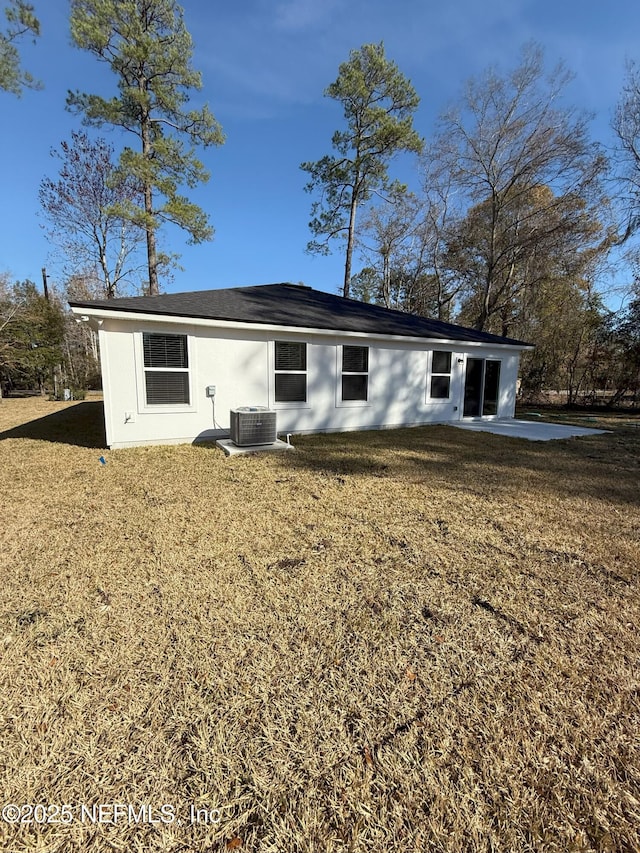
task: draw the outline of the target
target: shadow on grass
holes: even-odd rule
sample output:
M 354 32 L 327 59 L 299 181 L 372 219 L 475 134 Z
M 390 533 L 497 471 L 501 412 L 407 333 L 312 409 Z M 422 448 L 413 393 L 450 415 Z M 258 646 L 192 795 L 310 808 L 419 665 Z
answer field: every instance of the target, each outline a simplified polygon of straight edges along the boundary
M 585 498 L 603 498 L 626 504 L 640 501 L 640 429 L 620 429 L 608 434 L 541 442 L 533 442 L 488 433 L 466 432 L 448 426 L 433 426 L 388 431 L 334 434 L 319 436 L 294 436 L 293 442 L 299 452 L 288 455 L 281 463 L 290 468 L 311 470 L 326 476 L 345 478 L 352 476 L 401 478 L 427 486 L 435 482 L 469 493 L 483 494 L 494 491 L 516 493 L 531 490 Z
M 106 438 L 104 426 L 104 410 L 102 401 L 83 402 L 43 417 L 25 423 L 0 433 L 0 440 L 23 438 L 90 448 L 106 449 Z

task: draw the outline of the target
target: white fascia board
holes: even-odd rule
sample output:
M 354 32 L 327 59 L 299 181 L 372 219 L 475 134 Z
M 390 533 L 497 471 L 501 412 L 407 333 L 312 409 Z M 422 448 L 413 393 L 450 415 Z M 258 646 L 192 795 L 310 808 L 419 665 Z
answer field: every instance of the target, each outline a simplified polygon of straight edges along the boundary
M 231 321 L 160 314 L 151 314 L 143 312 L 115 311 L 93 308 L 70 307 L 74 313 L 88 317 L 91 324 L 96 323 L 100 325 L 107 319 L 131 321 L 146 323 L 156 322 L 165 324 L 199 326 L 224 330 L 253 331 L 257 329 L 281 335 L 293 332 L 304 335 L 342 337 L 390 342 L 403 342 L 423 344 L 427 342 L 445 346 L 480 348 L 497 348 L 517 351 L 532 350 L 536 347 L 510 344 L 501 344 L 494 342 L 478 342 L 450 339 L 421 337 L 364 332 L 358 332 L 308 327 Z

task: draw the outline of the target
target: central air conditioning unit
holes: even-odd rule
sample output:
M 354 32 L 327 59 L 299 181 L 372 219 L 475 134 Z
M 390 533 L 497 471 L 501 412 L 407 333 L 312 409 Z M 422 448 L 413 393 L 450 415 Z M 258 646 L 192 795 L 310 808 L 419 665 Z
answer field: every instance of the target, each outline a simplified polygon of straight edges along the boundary
M 231 441 L 238 446 L 248 446 L 274 443 L 276 439 L 276 412 L 264 407 L 241 407 L 230 410 L 230 433 Z

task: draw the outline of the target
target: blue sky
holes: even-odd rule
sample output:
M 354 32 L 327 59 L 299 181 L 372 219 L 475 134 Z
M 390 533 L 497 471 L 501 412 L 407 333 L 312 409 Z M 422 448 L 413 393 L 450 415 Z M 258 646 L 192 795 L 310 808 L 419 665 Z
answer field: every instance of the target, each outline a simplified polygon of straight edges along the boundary
M 635 0 L 597 3 L 592 0 L 450 0 L 437 4 L 423 0 L 243 0 L 235 3 L 212 0 L 183 0 L 186 24 L 195 41 L 194 67 L 202 72 L 204 87 L 197 97 L 208 102 L 226 135 L 225 146 L 202 153 L 212 180 L 190 196 L 208 212 L 216 233 L 213 242 L 191 247 L 179 231 L 167 235 L 164 247 L 180 253 L 183 269 L 164 290 L 195 290 L 283 281 L 302 281 L 319 289 L 336 292 L 341 286 L 343 261 L 339 243 L 330 258 L 306 255 L 311 197 L 304 192 L 305 176 L 298 165 L 330 153 L 330 139 L 342 120 L 340 106 L 322 95 L 353 47 L 384 40 L 386 53 L 411 80 L 422 100 L 414 125 L 425 138 L 431 137 L 437 115 L 457 97 L 465 81 L 492 64 L 506 70 L 517 62 L 521 46 L 532 38 L 543 47 L 549 68 L 562 58 L 576 76 L 567 93 L 570 102 L 594 113 L 593 139 L 611 145 L 610 119 L 623 84 L 625 59 L 640 59 L 640 4 Z M 54 286 L 62 283 L 39 219 L 38 187 L 43 176 L 56 177 L 57 167 L 49 152 L 81 125 L 79 119 L 65 111 L 66 90 L 76 89 L 108 95 L 115 92 L 115 78 L 93 58 L 70 45 L 67 0 L 32 0 L 42 24 L 42 36 L 35 45 L 22 48 L 25 66 L 46 85 L 42 92 L 26 92 L 21 99 L 1 92 L 0 174 L 3 198 L 0 237 L 0 269 L 15 278 L 41 282 L 41 267 L 47 265 Z M 121 132 L 105 129 L 99 132 L 118 148 L 126 141 Z M 402 176 L 411 183 L 411 171 Z

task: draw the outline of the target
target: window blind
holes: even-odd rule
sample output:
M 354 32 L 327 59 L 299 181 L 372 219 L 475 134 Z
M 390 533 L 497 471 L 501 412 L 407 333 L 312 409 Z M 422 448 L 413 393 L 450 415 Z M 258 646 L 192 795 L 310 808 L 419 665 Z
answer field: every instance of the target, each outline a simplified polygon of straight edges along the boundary
M 275 400 L 278 402 L 306 402 L 306 396 L 307 376 L 303 373 L 277 373 L 275 376 Z
M 189 377 L 187 372 L 147 371 L 145 375 L 146 385 L 146 397 L 148 405 L 189 404 Z
M 364 373 L 368 372 L 368 347 L 352 346 L 343 346 L 342 372 Z
M 176 335 L 149 333 L 143 333 L 144 366 L 152 368 L 188 368 L 188 361 L 187 340 L 185 335 Z
M 279 371 L 306 371 L 307 367 L 306 348 L 306 343 L 275 341 L 275 369 Z
M 368 392 L 368 375 L 364 374 L 343 374 L 342 379 L 342 401 L 366 401 Z

